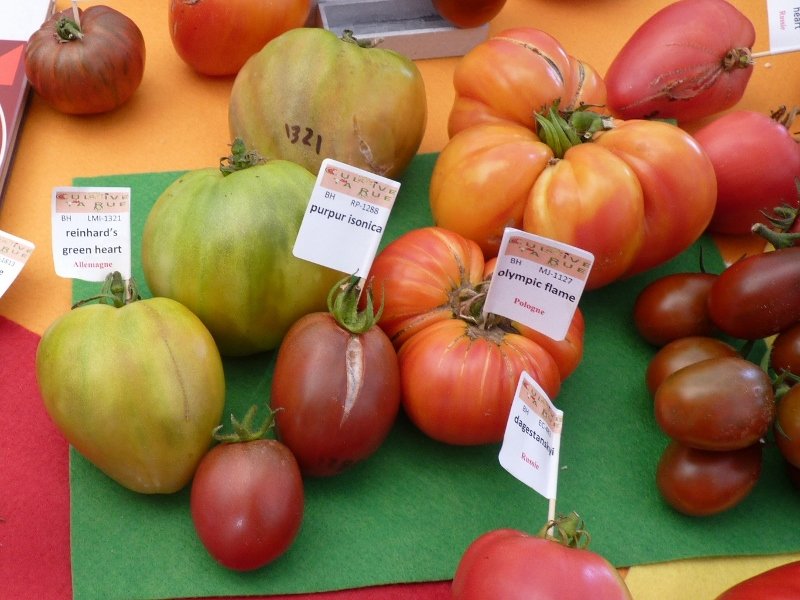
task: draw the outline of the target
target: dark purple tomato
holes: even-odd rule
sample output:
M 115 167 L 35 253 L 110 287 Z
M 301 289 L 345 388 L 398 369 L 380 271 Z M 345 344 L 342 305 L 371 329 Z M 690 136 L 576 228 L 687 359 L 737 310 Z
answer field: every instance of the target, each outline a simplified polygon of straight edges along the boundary
M 655 394 L 656 390 L 667 376 L 682 368 L 707 359 L 724 356 L 739 356 L 738 351 L 732 346 L 717 338 L 701 336 L 691 336 L 677 339 L 664 345 L 653 357 L 650 361 L 646 372 L 646 383 L 651 394 Z

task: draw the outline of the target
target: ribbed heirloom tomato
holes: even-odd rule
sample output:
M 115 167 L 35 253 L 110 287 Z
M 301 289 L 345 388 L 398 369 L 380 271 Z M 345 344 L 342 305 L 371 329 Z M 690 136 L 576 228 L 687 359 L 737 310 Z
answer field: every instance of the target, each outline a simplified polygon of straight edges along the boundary
M 523 370 L 535 378 L 552 400 L 558 395 L 563 377 L 575 368 L 583 350 L 583 319 L 578 312 L 564 341 L 550 341 L 550 350 L 535 340 L 537 334 L 526 337 L 526 330 L 497 315 L 481 314 L 488 281 L 485 277 L 485 260 L 477 244 L 452 231 L 436 227 L 426 227 L 409 231 L 392 242 L 376 257 L 370 273 L 377 302 L 383 302 L 384 308 L 379 323 L 398 350 L 403 408 L 412 421 L 430 437 L 448 443 L 464 445 L 489 443 L 501 441 L 518 378 Z

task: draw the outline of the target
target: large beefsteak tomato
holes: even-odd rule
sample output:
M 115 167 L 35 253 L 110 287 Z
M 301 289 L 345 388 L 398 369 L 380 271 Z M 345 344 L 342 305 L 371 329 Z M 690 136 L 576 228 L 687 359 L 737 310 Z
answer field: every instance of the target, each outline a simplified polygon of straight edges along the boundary
M 113 273 L 107 280 L 98 304 L 82 304 L 55 320 L 43 334 L 36 355 L 36 374 L 46 410 L 68 442 L 87 459 L 122 486 L 140 493 L 172 493 L 184 487 L 191 479 L 198 464 L 212 443 L 212 432 L 221 417 L 225 400 L 225 384 L 222 361 L 212 336 L 200 320 L 184 306 L 168 298 L 139 299 L 133 280 L 126 285 L 119 273 Z
M 452 584 L 452 600 L 532 600 L 631 600 L 631 594 L 618 572 L 603 556 L 588 549 L 588 540 L 577 515 L 573 514 L 555 520 L 554 525 L 558 528 L 556 536 L 546 535 L 546 528 L 535 536 L 519 530 L 505 529 L 492 530 L 480 536 L 471 543 L 460 560 Z
M 560 100 L 563 109 L 572 109 L 584 104 L 599 106 L 605 104 L 606 98 L 605 84 L 594 68 L 585 62 L 570 55 L 558 41 L 546 32 L 532 28 L 519 27 L 500 32 L 474 47 L 458 61 L 454 74 L 455 100 L 448 120 L 448 131 L 451 136 L 468 127 L 480 123 L 499 121 L 511 121 L 531 128 L 535 126 L 534 113 Z
M 362 44 L 346 32 L 342 37 L 322 28 L 296 28 L 276 37 L 244 64 L 234 81 L 229 104 L 229 123 L 232 137 L 240 137 L 266 157 L 290 160 L 317 174 L 323 158 L 331 158 L 390 178 L 399 176 L 417 152 L 423 136 L 427 120 L 427 102 L 423 78 L 413 61 L 394 51 Z
M 605 74 L 608 96 L 608 106 L 613 114 L 624 119 L 645 118 L 675 119 L 682 123 L 713 115 L 736 104 L 742 97 L 753 70 L 751 51 L 755 38 L 755 29 L 749 18 L 726 0 L 678 0 L 657 11 L 637 29 L 617 54 Z
M 157 200 L 145 222 L 142 238 L 142 265 L 147 283 L 154 294 L 173 298 L 189 307 L 209 328 L 224 356 L 245 355 L 276 348 L 292 323 L 305 314 L 325 308 L 328 290 L 342 276 L 337 271 L 294 257 L 292 249 L 315 182 L 314 176 L 299 165 L 283 160 L 273 160 L 260 164 L 257 155 L 246 151 L 239 140 L 235 140 L 230 165 L 189 171 L 172 183 Z
M 615 280 L 653 268 L 683 251 L 701 235 L 711 219 L 716 201 L 716 178 L 711 162 L 695 140 L 685 131 L 666 122 L 641 120 L 619 121 L 585 110 L 561 112 L 554 105 L 545 113 L 539 113 L 537 131 L 509 120 L 477 124 L 453 136 L 436 159 L 430 185 L 430 204 L 435 223 L 477 242 L 487 256 L 496 255 L 505 227 L 514 227 L 579 247 L 594 254 L 595 261 L 587 282 L 587 289 L 598 288 Z
M 484 277 L 485 260 L 477 244 L 452 231 L 437 227 L 427 227 L 409 231 L 392 242 L 377 256 L 370 271 L 376 298 L 384 307 L 379 323 L 398 350 L 402 406 L 412 421 L 427 435 L 442 442 L 463 445 L 497 442 L 502 439 L 511 404 L 520 374 L 524 370 L 536 379 L 550 398 L 554 400 L 560 389 L 562 375 L 571 372 L 583 347 L 582 317 L 576 313 L 577 326 L 571 327 L 564 341 L 550 341 L 557 348 L 549 350 L 524 328 L 496 315 L 481 313 L 489 280 Z

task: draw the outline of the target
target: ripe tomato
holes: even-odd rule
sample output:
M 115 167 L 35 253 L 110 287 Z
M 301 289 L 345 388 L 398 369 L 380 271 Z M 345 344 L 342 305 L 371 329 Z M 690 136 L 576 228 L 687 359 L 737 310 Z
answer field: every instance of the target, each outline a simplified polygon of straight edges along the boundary
M 733 507 L 743 501 L 756 485 L 760 476 L 762 465 L 762 448 L 760 442 L 738 450 L 712 451 L 692 448 L 672 440 L 664 451 L 657 466 L 656 481 L 659 491 L 666 502 L 677 511 L 690 516 L 706 516 L 720 513 Z
M 750 50 L 755 40 L 755 29 L 750 20 L 726 0 L 678 0 L 657 11 L 638 28 L 619 51 L 606 72 L 605 81 L 608 88 L 608 106 L 615 115 L 625 119 L 645 118 L 676 119 L 680 122 L 690 121 L 717 113 L 736 104 L 743 94 L 753 70 L 753 63 Z
M 575 534 L 566 533 L 566 543 L 552 538 L 511 529 L 500 529 L 487 532 L 475 539 L 465 551 L 458 565 L 451 588 L 453 600 L 482 600 L 493 599 L 514 600 L 584 600 L 588 598 L 595 600 L 630 600 L 631 594 L 616 569 L 602 556 L 578 544 Z M 560 520 L 568 531 L 574 530 L 575 524 L 568 521 L 578 519 L 574 514 Z M 584 534 L 578 529 L 577 534 Z
M 225 400 L 225 385 L 222 361 L 213 339 L 200 320 L 184 306 L 167 298 L 139 299 L 132 280 L 125 286 L 119 273 L 114 273 L 104 284 L 103 299 L 112 303 L 84 304 L 59 317 L 43 334 L 36 355 L 36 374 L 46 410 L 67 441 L 100 470 L 126 488 L 143 493 L 174 493 L 186 485 L 212 442 L 211 432 L 221 417 Z
M 292 325 L 279 348 L 272 381 L 271 406 L 275 411 L 278 437 L 294 454 L 304 475 L 319 476 L 335 475 L 372 455 L 381 445 L 391 429 L 400 406 L 400 377 L 396 353 L 386 334 L 378 326 L 371 299 L 363 312 L 357 312 L 358 290 L 353 279 L 342 292 L 341 286 L 345 280 L 331 290 L 328 300 L 329 311 L 312 313 L 301 318 Z
M 732 346 L 717 338 L 702 336 L 689 336 L 682 338 L 676 339 L 662 346 L 649 362 L 646 372 L 646 383 L 650 393 L 654 394 L 663 381 L 670 375 L 682 368 L 707 359 L 725 356 L 733 357 L 740 356 L 738 351 Z
M 211 556 L 225 567 L 239 571 L 249 571 L 266 565 L 285 553 L 293 543 L 301 527 L 304 511 L 304 488 L 298 464 L 288 448 L 276 440 L 263 438 L 271 425 L 272 415 L 259 430 L 253 431 L 251 427 L 255 411 L 251 410 L 241 424 L 233 421 L 237 434 L 219 437 L 223 441 L 211 449 L 202 459 L 192 482 L 190 498 L 190 512 L 197 535 Z
M 290 29 L 303 26 L 308 18 L 311 6 L 311 0 L 170 0 L 168 22 L 171 41 L 180 58 L 201 75 L 223 76 L 236 74 L 248 58 L 263 48 L 265 44 L 278 35 Z
M 800 561 L 793 561 L 767 570 L 742 581 L 736 584 L 719 595 L 715 600 L 752 600 L 759 598 L 766 600 L 795 600 L 800 597 Z
M 740 357 L 721 356 L 694 363 L 676 371 L 664 379 L 655 392 L 654 410 L 657 423 L 668 436 L 688 446 L 708 450 L 733 450 L 754 444 L 767 433 L 776 414 L 772 383 L 766 372 L 757 365 Z
M 675 273 L 658 278 L 641 290 L 634 303 L 633 318 L 637 331 L 645 340 L 654 345 L 659 346 L 678 339 L 691 336 L 709 336 L 715 333 L 716 329 L 708 314 L 707 301 L 710 288 L 716 278 L 715 274 L 699 272 L 695 273 Z
M 453 136 L 440 153 L 433 168 L 429 196 L 434 223 L 476 241 L 486 256 L 496 256 L 505 227 L 515 227 L 591 251 L 595 259 L 586 287 L 591 290 L 661 264 L 688 247 L 703 233 L 712 215 L 716 198 L 716 181 L 712 165 L 693 138 L 675 125 L 656 121 L 607 121 L 590 111 L 568 114 L 551 110 L 539 116 L 548 123 L 540 127 L 541 136 L 530 129 L 506 120 L 475 125 Z M 586 117 L 603 129 L 587 137 L 579 136 L 575 124 Z M 561 135 L 550 135 L 554 128 L 572 136 L 575 144 L 563 149 Z
M 721 331 L 733 337 L 752 340 L 764 338 L 776 334 L 794 324 L 800 320 L 800 245 L 748 256 L 737 261 L 722 272 L 712 286 L 709 295 L 709 315 Z
M 504 7 L 506 0 L 433 0 L 434 7 L 440 15 L 458 27 L 468 28 L 480 26 L 492 20 Z
M 771 116 L 754 111 L 737 110 L 722 115 L 695 132 L 694 137 L 709 157 L 714 167 L 718 184 L 717 205 L 708 228 L 710 232 L 726 234 L 749 234 L 754 223 L 768 223 L 765 214 L 774 207 L 793 200 L 797 195 L 795 180 L 800 177 L 800 148 L 788 128 L 794 116 L 780 111 Z
M 69 114 L 90 114 L 107 112 L 125 103 L 138 88 L 143 76 L 146 52 L 144 38 L 138 26 L 128 17 L 110 7 L 100 5 L 78 10 L 80 26 L 73 20 L 73 9 L 66 9 L 48 18 L 30 38 L 25 49 L 25 69 L 27 78 L 36 92 L 50 105 L 58 111 Z
M 777 405 L 777 413 L 774 425 L 775 441 L 783 457 L 792 465 L 800 468 L 800 386 L 795 385 L 780 398 Z
M 227 173 L 227 167 L 199 169 L 182 174 L 159 197 L 147 217 L 142 234 L 142 266 L 148 285 L 154 294 L 173 298 L 184 304 L 200 317 L 212 333 L 223 355 L 242 356 L 276 348 L 292 323 L 305 314 L 324 308 L 327 292 L 342 275 L 338 272 L 295 257 L 291 252 L 316 178 L 297 164 L 281 160 L 272 160 Z M 248 155 L 238 139 L 234 144 L 231 163 L 246 165 Z
M 379 323 L 398 349 L 403 407 L 413 422 L 430 437 L 451 444 L 481 444 L 501 441 L 519 377 L 523 369 L 536 379 L 552 400 L 560 390 L 561 372 L 555 358 L 543 347 L 514 328 L 512 323 L 494 315 L 483 316 L 481 309 L 487 283 L 484 277 L 484 258 L 477 245 L 454 232 L 439 227 L 427 227 L 409 231 L 384 248 L 373 263 L 370 275 L 376 295 L 385 306 Z M 581 336 L 565 343 L 583 348 L 582 330 L 571 328 L 572 335 Z
M 427 119 L 427 101 L 423 78 L 415 63 L 403 55 L 379 46 L 365 47 L 346 34 L 342 37 L 322 28 L 301 27 L 285 32 L 269 42 L 245 64 L 234 80 L 229 103 L 229 123 L 232 137 L 241 137 L 265 156 L 293 161 L 316 174 L 324 158 L 330 158 L 391 178 L 400 176 L 416 153 L 424 135 Z
M 606 94 L 604 81 L 590 65 L 570 55 L 555 38 L 543 31 L 531 28 L 520 27 L 502 31 L 474 47 L 457 62 L 454 74 L 455 100 L 448 119 L 448 131 L 450 136 L 478 123 L 508 121 L 533 129 L 536 125 L 534 113 L 559 100 L 562 110 L 574 109 L 582 103 L 597 106 L 605 105 Z
M 775 372 L 779 374 L 784 371 L 788 371 L 800 377 L 800 321 L 778 333 L 771 346 L 769 358 L 771 367 Z M 791 380 L 787 378 L 786 383 L 791 384 Z

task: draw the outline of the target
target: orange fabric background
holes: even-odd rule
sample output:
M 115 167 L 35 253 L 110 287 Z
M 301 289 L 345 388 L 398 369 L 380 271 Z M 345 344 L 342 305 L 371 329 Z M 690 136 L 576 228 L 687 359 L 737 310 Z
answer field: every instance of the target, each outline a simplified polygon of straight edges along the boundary
M 91 117 L 71 117 L 53 111 L 33 93 L 18 141 L 18 147 L 0 216 L 0 229 L 35 243 L 36 249 L 22 273 L 0 301 L 0 314 L 39 334 L 58 316 L 69 309 L 71 282 L 55 276 L 51 252 L 50 221 L 50 193 L 54 186 L 70 185 L 74 177 L 213 167 L 228 150 L 227 101 L 233 78 L 211 79 L 194 74 L 178 57 L 171 45 L 167 27 L 168 0 L 109 0 L 104 2 L 132 18 L 143 32 L 148 52 L 143 84 L 128 104 L 109 114 Z M 670 3 L 665 0 L 510 0 L 491 24 L 490 34 L 515 26 L 537 27 L 553 35 L 571 54 L 587 61 L 603 75 L 617 51 L 637 26 L 658 9 Z M 800 556 L 688 561 L 632 568 L 626 577 L 636 600 L 710 599 L 730 584 L 760 570 Z M 786 54 L 758 59 L 745 96 L 737 107 L 767 112 L 781 104 L 800 105 L 800 55 Z M 428 129 L 419 152 L 440 151 L 447 139 L 446 122 L 453 96 L 451 77 L 457 58 L 417 61 L 426 83 L 429 109 Z M 731 0 L 754 23 L 757 33 L 755 52 L 768 50 L 766 0 Z M 750 240 L 720 240 L 723 249 L 752 245 Z M 69 7 L 69 0 L 58 0 L 57 9 Z M 88 0 L 79 3 L 83 7 L 102 3 Z

